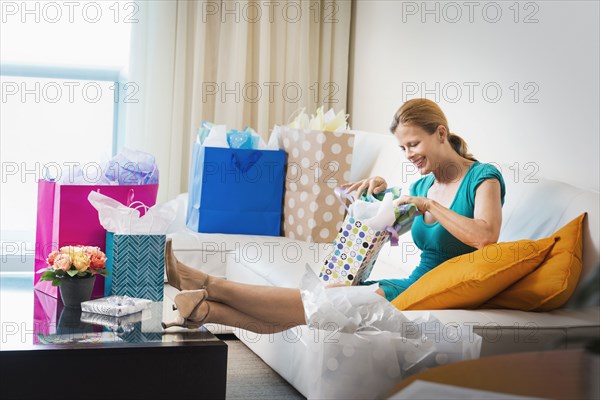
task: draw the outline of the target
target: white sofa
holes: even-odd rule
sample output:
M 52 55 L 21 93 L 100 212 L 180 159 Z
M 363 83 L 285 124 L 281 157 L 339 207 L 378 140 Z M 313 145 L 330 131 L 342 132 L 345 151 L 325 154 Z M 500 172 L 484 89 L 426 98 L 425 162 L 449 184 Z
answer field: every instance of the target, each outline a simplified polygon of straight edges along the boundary
M 184 228 L 184 215 L 178 215 L 180 230 L 172 235 L 176 255 L 187 263 L 213 274 L 224 276 L 231 280 L 255 284 L 298 288 L 307 263 L 317 274 L 331 244 L 309 243 L 278 237 L 208 234 L 195 233 Z M 500 241 L 510 241 L 527 238 L 536 239 L 549 236 L 559 228 L 586 210 L 589 214 L 584 223 L 583 269 L 576 295 L 592 271 L 600 266 L 599 194 L 525 173 L 519 174 L 505 166 L 500 165 L 506 184 L 506 192 Z M 600 308 L 573 309 L 569 303 L 564 307 L 551 312 L 540 313 L 509 310 L 429 310 L 443 324 L 456 324 L 470 326 L 483 338 L 481 356 L 515 352 L 574 347 L 581 346 L 580 337 L 600 337 Z M 392 135 L 356 132 L 356 138 L 351 180 L 377 175 L 382 176 L 392 185 L 399 186 L 406 192 L 409 185 L 419 177 L 412 166 L 404 159 Z M 257 335 L 244 331 L 235 331 L 236 335 L 278 373 L 305 395 L 309 396 L 311 383 L 303 371 L 309 369 L 306 343 L 301 340 L 291 340 L 291 336 L 311 337 L 315 334 L 304 327 L 292 335 Z M 387 244 L 381 252 L 371 277 L 375 279 L 407 276 L 418 263 L 419 253 L 413 243 L 409 233 L 401 237 L 400 246 L 393 248 Z M 181 196 L 181 210 L 185 210 L 186 196 Z M 409 311 L 410 316 L 424 311 Z

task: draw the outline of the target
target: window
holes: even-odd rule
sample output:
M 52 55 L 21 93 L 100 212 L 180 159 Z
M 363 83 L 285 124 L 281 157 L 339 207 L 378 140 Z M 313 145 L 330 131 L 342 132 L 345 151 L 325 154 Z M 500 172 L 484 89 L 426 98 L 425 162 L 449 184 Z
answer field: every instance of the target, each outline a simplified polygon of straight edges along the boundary
M 0 82 L 1 88 L 0 153 L 1 159 L 0 222 L 2 266 L 1 271 L 32 271 L 35 242 L 37 179 L 46 177 L 63 178 L 79 167 L 90 176 L 94 176 L 99 166 L 115 154 L 123 139 L 121 129 L 124 116 L 123 100 L 135 93 L 136 88 L 127 84 L 125 72 L 129 61 L 130 32 L 132 24 L 136 23 L 137 3 L 130 1 L 85 1 L 65 2 L 43 1 L 0 1 L 1 20 L 0 37 Z

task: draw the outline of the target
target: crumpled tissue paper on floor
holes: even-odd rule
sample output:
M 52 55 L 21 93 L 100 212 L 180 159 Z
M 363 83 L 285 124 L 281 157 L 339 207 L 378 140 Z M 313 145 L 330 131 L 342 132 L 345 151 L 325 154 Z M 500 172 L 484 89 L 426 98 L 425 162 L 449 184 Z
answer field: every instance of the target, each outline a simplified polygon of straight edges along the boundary
M 309 266 L 302 279 L 301 292 L 307 323 L 310 328 L 323 331 L 323 335 L 312 335 L 319 340 L 306 340 L 309 354 L 309 398 L 325 398 L 354 399 L 379 398 L 404 378 L 421 370 L 445 364 L 479 357 L 482 338 L 473 332 L 472 326 L 442 325 L 430 312 L 412 313 L 410 317 L 398 310 L 381 296 L 375 293 L 378 285 L 326 288 Z

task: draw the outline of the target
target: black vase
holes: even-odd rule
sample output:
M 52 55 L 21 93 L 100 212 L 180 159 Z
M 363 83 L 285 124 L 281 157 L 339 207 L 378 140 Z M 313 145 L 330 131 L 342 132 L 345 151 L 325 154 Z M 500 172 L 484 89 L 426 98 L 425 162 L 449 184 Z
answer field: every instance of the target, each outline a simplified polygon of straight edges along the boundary
M 81 302 L 90 300 L 95 281 L 95 275 L 84 278 L 80 278 L 64 277 L 61 279 L 60 292 L 63 304 L 65 307 L 74 308 L 81 308 Z

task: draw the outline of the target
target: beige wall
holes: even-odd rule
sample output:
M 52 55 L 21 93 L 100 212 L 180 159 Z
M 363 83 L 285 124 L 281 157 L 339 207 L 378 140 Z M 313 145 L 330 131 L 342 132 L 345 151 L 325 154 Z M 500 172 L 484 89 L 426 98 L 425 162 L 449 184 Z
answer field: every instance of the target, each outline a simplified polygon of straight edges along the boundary
M 349 110 L 353 129 L 386 132 L 393 114 L 403 101 L 416 97 L 425 97 L 439 101 L 449 120 L 451 130 L 465 138 L 476 156 L 483 161 L 510 164 L 517 163 L 526 170 L 527 175 L 506 171 L 519 180 L 541 176 L 568 182 L 580 187 L 599 191 L 599 132 L 599 3 L 595 1 L 549 1 L 519 2 L 517 11 L 513 2 L 427 2 L 424 8 L 422 1 L 360 1 L 355 4 L 351 65 Z

